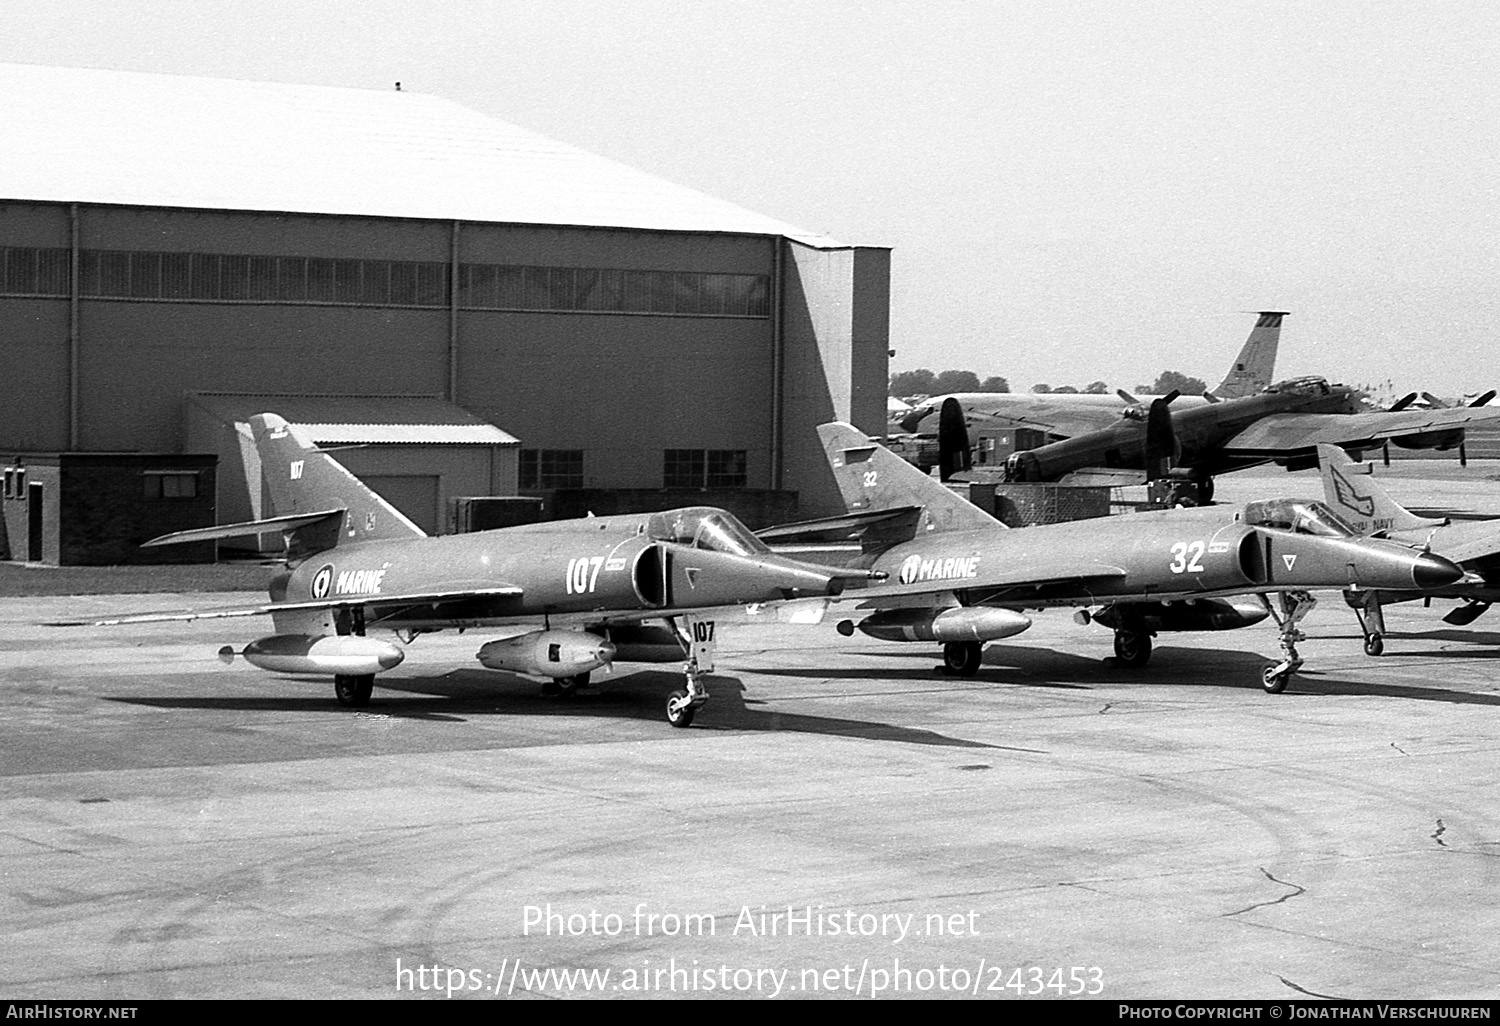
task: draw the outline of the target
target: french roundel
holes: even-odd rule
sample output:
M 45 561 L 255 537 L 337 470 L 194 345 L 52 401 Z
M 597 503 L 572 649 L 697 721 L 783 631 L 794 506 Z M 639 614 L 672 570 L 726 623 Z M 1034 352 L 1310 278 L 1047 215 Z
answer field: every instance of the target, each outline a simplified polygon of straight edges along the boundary
M 310 587 L 311 596 L 315 599 L 322 599 L 327 597 L 331 590 L 334 571 L 333 565 L 327 563 L 317 571 L 312 580 Z
M 917 579 L 921 565 L 921 558 L 917 555 L 910 555 L 903 563 L 899 571 L 898 580 L 904 584 L 911 584 Z

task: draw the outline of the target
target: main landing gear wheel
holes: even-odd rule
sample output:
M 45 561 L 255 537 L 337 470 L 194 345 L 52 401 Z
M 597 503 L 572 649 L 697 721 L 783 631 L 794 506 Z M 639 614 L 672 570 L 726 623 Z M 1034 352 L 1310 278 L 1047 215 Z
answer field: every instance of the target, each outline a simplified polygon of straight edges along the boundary
M 958 676 L 971 677 L 976 675 L 982 662 L 982 644 L 977 641 L 945 643 L 943 651 L 945 666 L 950 673 Z
M 1364 651 L 1368 656 L 1377 657 L 1383 654 L 1383 638 L 1381 634 L 1376 633 L 1366 636 L 1364 643 Z
M 339 704 L 345 707 L 362 708 L 369 704 L 373 690 L 374 675 L 335 675 L 335 692 Z
M 687 691 L 679 690 L 672 692 L 668 697 L 666 707 L 666 717 L 670 725 L 680 728 L 686 728 L 693 722 L 697 708 Z
M 1282 693 L 1286 688 L 1291 676 L 1291 670 L 1278 670 L 1279 664 L 1266 667 L 1263 672 L 1262 679 L 1263 688 L 1267 693 L 1276 694 Z
M 1130 668 L 1138 668 L 1144 666 L 1149 661 L 1152 650 L 1151 635 L 1142 632 L 1128 631 L 1116 631 L 1114 641 L 1114 648 L 1116 660 L 1119 665 Z

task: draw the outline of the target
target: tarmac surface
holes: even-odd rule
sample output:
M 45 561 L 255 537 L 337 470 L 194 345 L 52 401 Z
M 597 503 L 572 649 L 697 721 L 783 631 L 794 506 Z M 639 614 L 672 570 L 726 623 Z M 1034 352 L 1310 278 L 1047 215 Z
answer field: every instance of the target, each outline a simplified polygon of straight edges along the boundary
M 1454 629 L 1440 620 L 1446 604 L 1389 606 L 1386 655 L 1366 658 L 1353 616 L 1331 592 L 1307 620 L 1306 666 L 1283 695 L 1264 694 L 1258 676 L 1277 650 L 1269 625 L 1218 634 L 1162 636 L 1148 668 L 1128 672 L 1111 664 L 1111 633 L 1051 610 L 1027 633 L 991 646 L 975 679 L 938 674 L 938 647 L 839 637 L 833 623 L 724 628 L 710 702 L 686 731 L 664 723 L 665 695 L 681 684 L 673 667 L 623 668 L 570 700 L 541 698 L 535 681 L 479 668 L 473 654 L 498 631 L 420 637 L 362 712 L 338 707 L 330 683 L 219 664 L 215 651 L 270 632 L 257 620 L 90 629 L 37 626 L 51 619 L 245 603 L 246 594 L 0 599 L 0 994 L 13 999 L 698 996 L 915 996 L 1291 999 L 1295 998 L 1500 998 L 1495 896 L 1499 886 L 1500 620 Z M 1471 487 L 1470 507 L 1488 507 L 1492 482 Z M 1437 493 L 1420 481 L 1397 497 Z

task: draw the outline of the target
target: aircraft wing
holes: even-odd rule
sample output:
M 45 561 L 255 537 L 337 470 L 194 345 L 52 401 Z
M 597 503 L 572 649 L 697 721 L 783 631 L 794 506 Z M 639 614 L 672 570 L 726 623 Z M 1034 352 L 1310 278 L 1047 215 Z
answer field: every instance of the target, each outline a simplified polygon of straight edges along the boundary
M 1500 523 L 1485 521 L 1448 524 L 1438 526 L 1429 531 L 1425 541 L 1439 554 L 1471 570 L 1481 566 L 1487 568 L 1495 564 L 1500 556 Z
M 972 591 L 1021 590 L 1073 582 L 1116 579 L 1129 576 L 1124 568 L 1089 560 L 1070 560 L 1030 556 L 1006 561 L 1006 565 L 992 570 L 983 570 L 972 577 L 950 577 L 922 580 L 920 567 L 914 573 L 916 579 L 906 583 L 895 580 L 862 589 L 844 597 L 859 599 L 863 607 L 872 600 L 960 590 Z
M 1397 412 L 1374 412 L 1359 414 L 1278 414 L 1263 418 L 1236 435 L 1223 448 L 1225 455 L 1273 458 L 1311 452 L 1319 444 L 1331 444 L 1346 448 L 1372 448 L 1386 441 L 1434 432 L 1451 431 L 1476 423 L 1500 419 L 1500 408 L 1459 407 L 1439 409 L 1410 409 Z
M 1059 479 L 1058 484 L 1073 487 L 1130 487 L 1148 483 L 1145 471 L 1120 468 L 1092 467 L 1070 472 Z
M 343 507 L 305 514 L 295 514 L 248 522 L 181 531 L 161 536 L 142 543 L 141 547 L 148 547 L 243 537 L 249 535 L 293 530 L 333 518 L 342 518 L 346 512 Z
M 996 395 L 991 399 L 974 401 L 963 408 L 970 430 L 1013 430 L 1018 428 L 1037 430 L 1052 436 L 1071 437 L 1106 429 L 1120 420 L 1123 404 L 1088 406 L 1048 402 L 1044 395 Z
M 53 622 L 46 626 L 114 626 L 127 624 L 200 620 L 267 615 L 278 612 L 319 610 L 358 606 L 375 609 L 391 606 L 438 605 L 482 599 L 517 597 L 523 594 L 523 589 L 515 585 L 504 584 L 495 586 L 457 591 L 419 592 L 403 594 L 332 598 L 294 602 L 266 603 L 257 606 L 215 609 L 137 614 L 113 619 Z
M 870 510 L 848 513 L 843 515 L 770 527 L 756 532 L 757 537 L 767 542 L 780 541 L 836 531 L 855 532 L 879 523 L 915 516 L 921 512 L 921 506 L 904 506 L 888 509 Z

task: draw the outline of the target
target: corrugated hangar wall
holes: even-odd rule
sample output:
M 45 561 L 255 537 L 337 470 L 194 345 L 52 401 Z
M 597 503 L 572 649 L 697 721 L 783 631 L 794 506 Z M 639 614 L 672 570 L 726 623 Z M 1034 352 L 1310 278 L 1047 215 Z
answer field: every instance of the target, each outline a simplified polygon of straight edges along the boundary
M 752 276 L 781 285 L 781 309 L 768 302 L 740 315 L 460 309 L 456 321 L 447 305 L 283 303 L 274 300 L 203 302 L 150 295 L 150 282 L 132 284 L 139 294 L 72 301 L 66 296 L 0 297 L 8 400 L 0 406 L 0 440 L 15 450 L 181 450 L 183 393 L 233 388 L 292 393 L 448 393 L 451 339 L 455 339 L 456 404 L 521 438 L 524 448 L 584 450 L 585 488 L 660 487 L 664 449 L 744 449 L 748 487 L 797 489 L 809 516 L 837 505 L 810 428 L 823 419 L 850 419 L 871 433 L 883 430 L 890 254 L 870 249 L 819 250 L 767 236 L 480 224 L 409 220 L 0 202 L 0 245 L 20 250 L 77 248 L 128 270 L 130 252 L 420 262 L 444 268 L 454 259 L 469 264 L 675 272 L 687 288 L 711 276 Z M 77 437 L 70 438 L 68 355 L 77 324 Z M 779 441 L 783 452 L 779 476 L 773 453 Z

